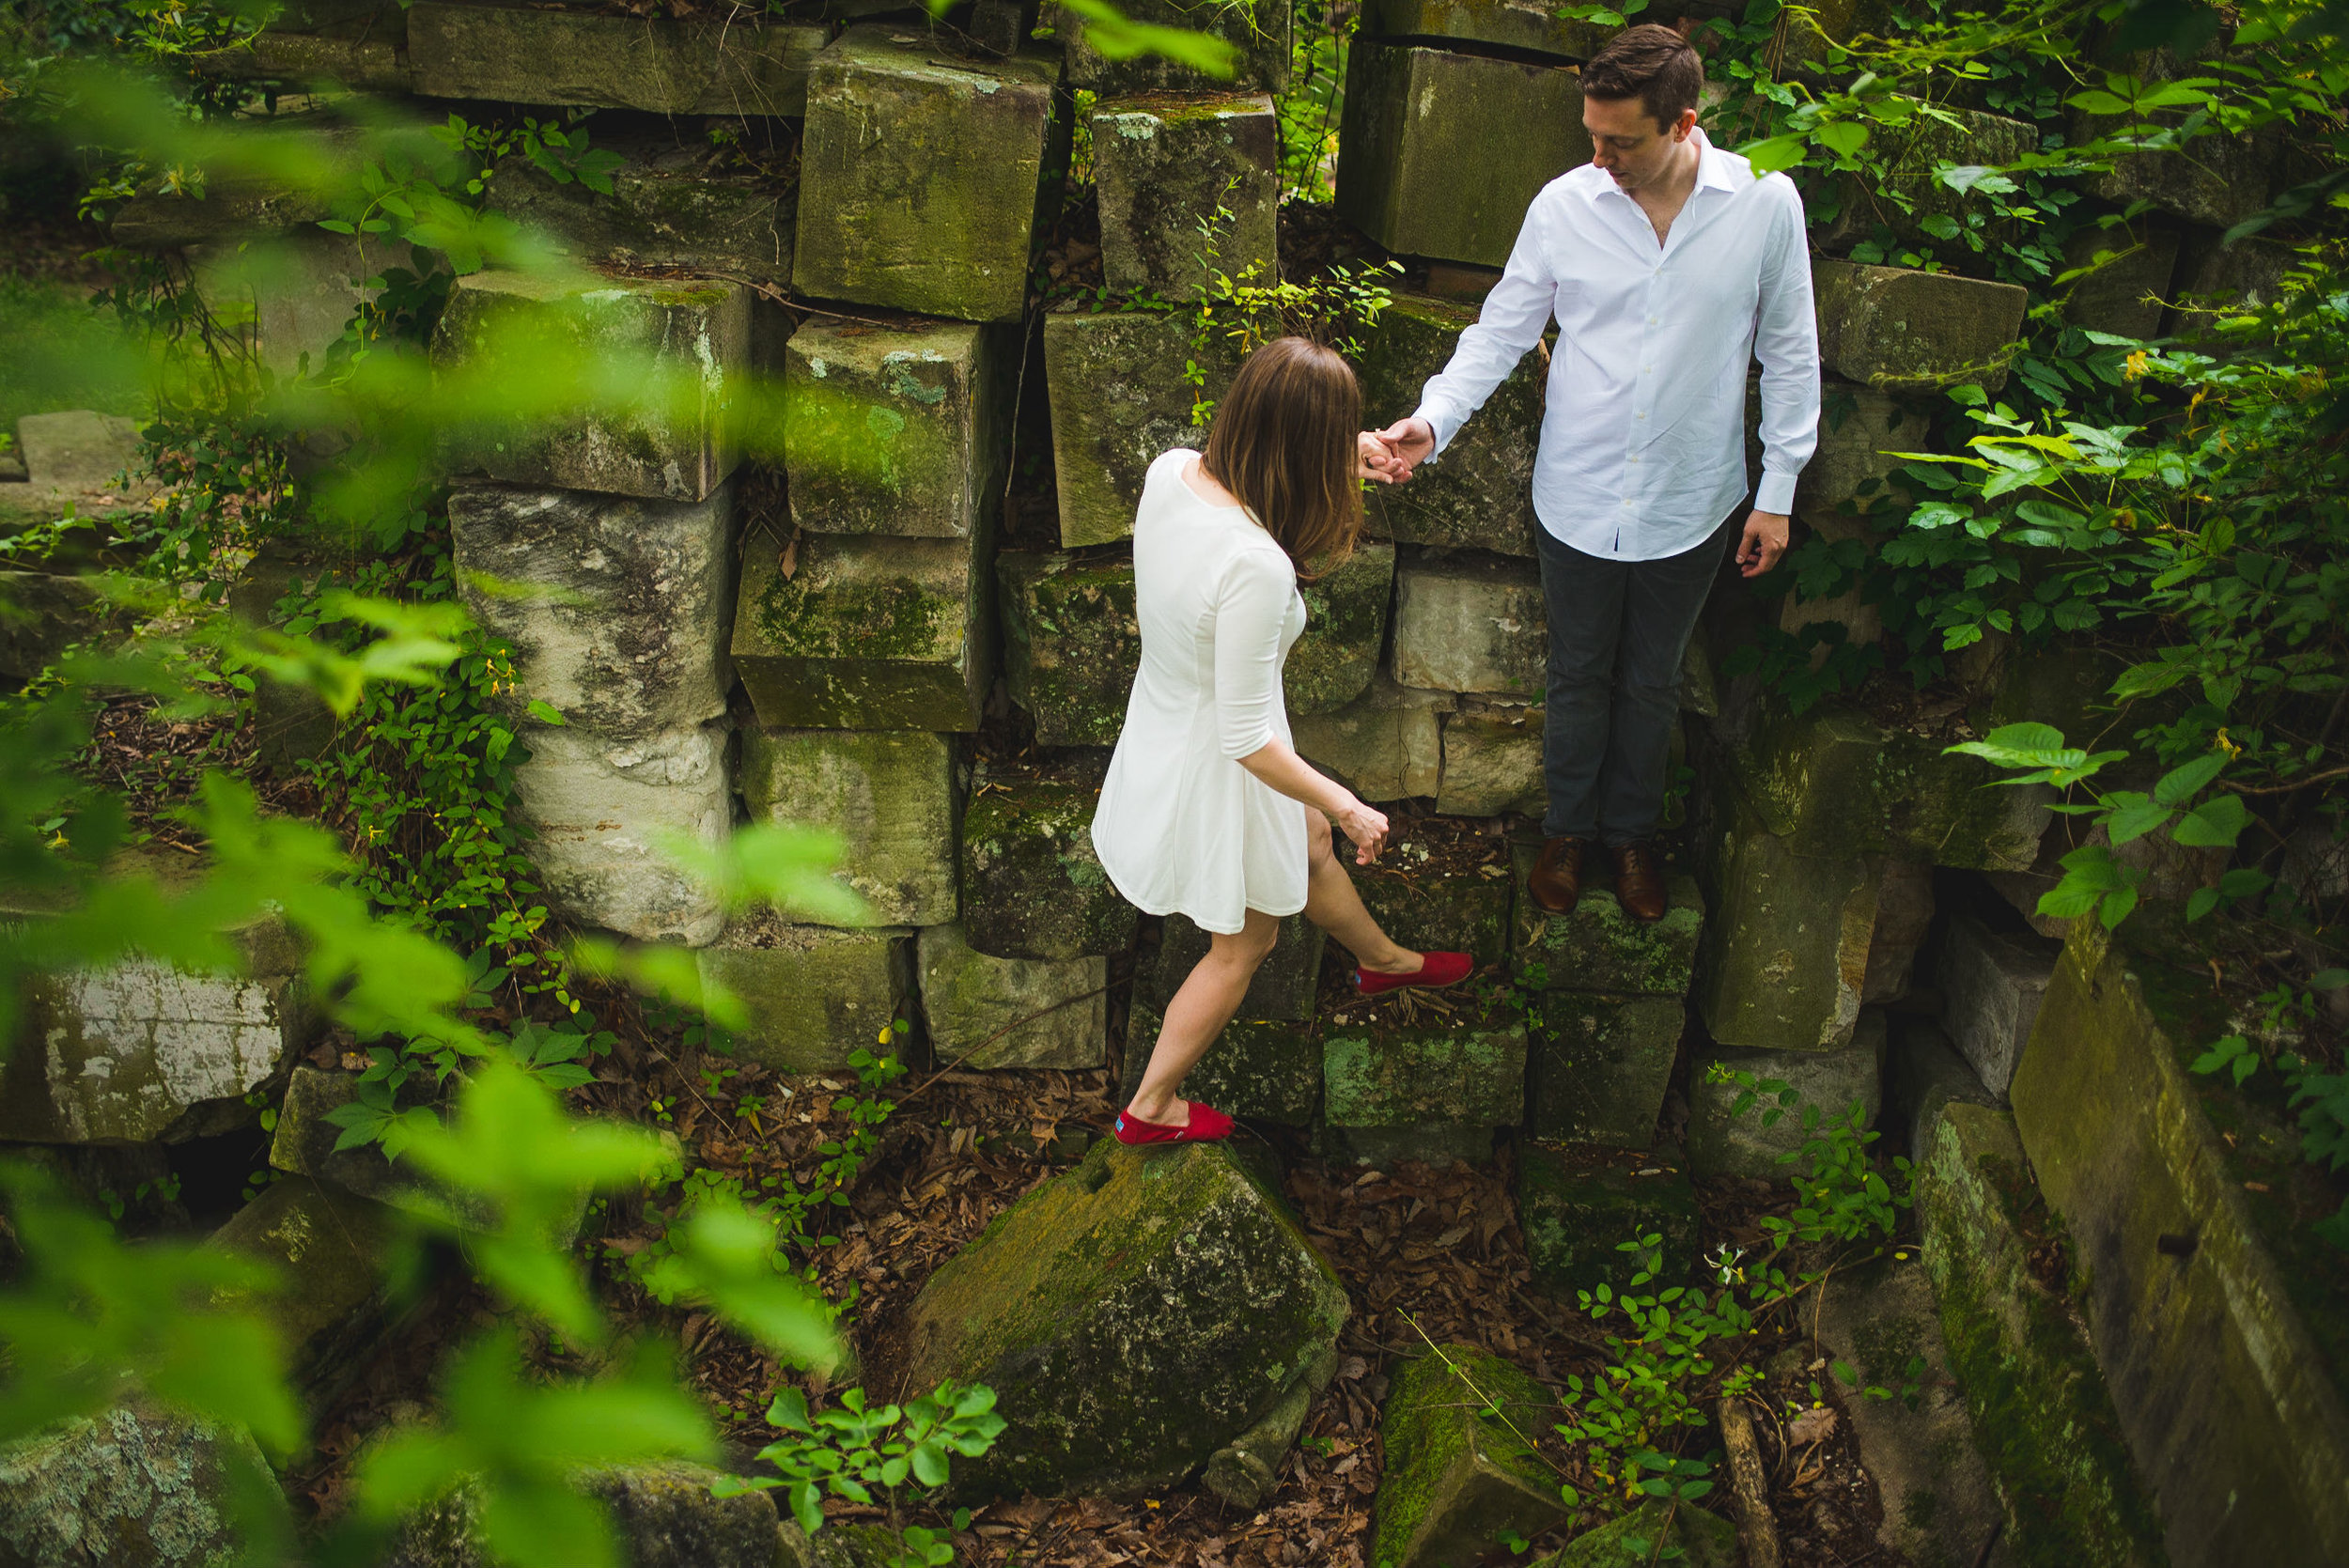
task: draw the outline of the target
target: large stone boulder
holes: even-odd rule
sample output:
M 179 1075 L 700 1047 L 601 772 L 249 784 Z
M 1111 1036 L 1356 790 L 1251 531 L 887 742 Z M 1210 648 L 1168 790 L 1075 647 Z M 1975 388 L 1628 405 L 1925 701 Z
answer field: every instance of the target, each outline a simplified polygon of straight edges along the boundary
M 1545 602 L 1532 566 L 1455 557 L 1421 560 L 1399 569 L 1396 580 L 1392 668 L 1395 678 L 1406 687 L 1445 691 L 1504 694 L 1537 700 L 1546 691 L 1548 645 Z
M 1732 804 L 1710 862 L 1711 910 L 1700 945 L 1692 994 L 1707 1030 L 1717 1042 L 1751 1048 L 1831 1050 L 1848 1044 L 1858 1019 L 1866 981 L 1881 873 L 1880 862 L 1868 855 L 1800 856 L 1741 806 Z
M 257 1295 L 250 1304 L 273 1323 L 289 1353 L 289 1373 L 312 1411 L 321 1411 L 372 1357 L 394 1315 L 389 1277 L 397 1232 L 397 1215 L 387 1206 L 315 1179 L 296 1176 L 273 1182 L 210 1236 L 210 1246 L 268 1265 L 278 1287 Z
M 1347 867 L 1365 906 L 1390 938 L 1413 950 L 1466 951 L 1480 966 L 1505 961 L 1509 946 L 1514 889 L 1506 860 L 1496 860 L 1461 872 L 1437 872 L 1414 863 L 1406 852 L 1366 867 Z
M 1742 1561 L 1736 1527 L 1721 1516 L 1692 1503 L 1668 1504 L 1649 1498 L 1622 1516 L 1578 1536 L 1560 1551 L 1533 1564 L 1531 1568 L 1624 1568 L 1627 1565 L 1669 1561 L 1680 1568 L 1734 1568 Z
M 740 458 L 738 409 L 750 355 L 751 292 L 728 281 L 595 278 L 587 285 L 553 272 L 491 270 L 459 277 L 433 336 L 433 361 L 460 389 L 444 439 L 444 458 L 452 474 L 515 484 L 682 501 L 706 500 L 729 477 Z M 546 405 L 511 413 L 485 395 L 487 388 L 509 385 L 532 389 Z M 559 355 L 563 379 L 549 386 L 548 355 Z
M 1034 718 L 1038 740 L 1047 745 L 1112 746 L 1121 730 L 1140 658 L 1140 632 L 1135 608 L 1132 566 L 1128 560 L 1005 551 L 996 560 L 1002 596 L 1006 685 L 1010 694 Z
M 1882 1009 L 1869 1007 L 1861 1012 L 1852 1043 L 1835 1051 L 1720 1049 L 1692 1063 L 1687 1092 L 1688 1101 L 1688 1151 L 1691 1170 L 1700 1176 L 1732 1175 L 1782 1182 L 1802 1172 L 1794 1157 L 1812 1133 L 1806 1126 L 1806 1111 L 1815 1111 L 1820 1124 L 1840 1124 L 1855 1103 L 1862 1109 L 1861 1126 L 1874 1126 L 1882 1102 L 1882 1072 L 1888 1027 Z M 1761 1092 L 1741 1114 L 1735 1108 L 1750 1090 L 1735 1076 L 1744 1073 L 1759 1083 L 1781 1083 L 1798 1096 L 1792 1106 L 1781 1105 L 1780 1091 Z
M 1888 95 L 1875 101 L 1868 150 L 1873 167 L 1869 179 L 1847 175 L 1838 181 L 1840 209 L 1816 240 L 1823 248 L 1840 253 L 1885 229 L 1897 244 L 1925 247 L 1953 265 L 1969 260 L 1974 253 L 1960 235 L 1998 222 L 1983 196 L 1952 189 L 1934 177 L 1945 165 L 2009 166 L 2037 149 L 2039 130 L 2030 122 L 1970 109 L 1933 104 L 1901 95 Z M 1955 224 L 1958 235 L 1933 232 Z
M 1288 654 L 1282 675 L 1286 708 L 1293 717 L 1340 711 L 1366 691 L 1378 667 L 1385 645 L 1395 570 L 1395 550 L 1391 544 L 1363 540 L 1344 562 L 1298 585 L 1307 610 L 1307 624 Z
M 529 590 L 520 597 L 467 580 L 462 593 L 477 622 L 513 647 L 514 681 L 492 700 L 510 717 L 521 719 L 534 700 L 553 706 L 568 722 L 615 739 L 720 719 L 732 680 L 726 637 L 734 601 L 734 505 L 730 486 L 694 502 L 657 501 L 578 492 L 494 487 L 458 489 L 448 502 L 453 552 L 458 567 Z
M 20 683 L 32 682 L 73 644 L 105 648 L 129 636 L 138 622 L 136 613 L 112 600 L 96 579 L 45 572 L 0 570 L 0 678 Z M 0 486 L 0 509 L 8 506 L 17 485 Z M 65 503 L 60 503 L 50 520 L 63 515 Z
M 1335 1339 L 1348 1311 L 1344 1288 L 1273 1193 L 1221 1144 L 1132 1149 L 1102 1142 L 1076 1168 L 1024 1197 L 930 1280 L 908 1312 L 908 1386 L 927 1388 L 945 1378 L 987 1383 L 1016 1419 L 987 1456 L 957 1467 L 957 1486 L 971 1496 L 1159 1490 L 1196 1471 L 1299 1385 L 1318 1389 L 1335 1370 Z
M 1257 93 L 1175 98 L 1160 95 L 1105 99 L 1096 103 L 1091 121 L 1105 282 L 1114 293 L 1188 302 L 1203 297 L 1218 272 L 1267 287 L 1278 279 L 1275 217 L 1280 192 L 1278 127 L 1271 98 Z
M 2026 930 L 1996 930 L 1963 911 L 1950 917 L 1934 973 L 1944 997 L 1943 1023 L 1952 1043 L 1993 1095 L 2004 1096 L 2031 1034 L 2061 947 L 2059 942 Z
M 537 834 L 529 851 L 550 908 L 566 920 L 647 941 L 677 941 L 692 947 L 714 939 L 723 921 L 717 893 L 675 865 L 661 846 L 672 833 L 715 845 L 731 827 L 732 809 L 726 771 L 727 732 L 721 722 L 659 729 L 632 737 L 606 737 L 583 728 L 529 725 L 521 734 L 529 753 L 514 775 L 519 814 Z
M 1557 1473 L 1534 1445 L 1564 1417 L 1557 1397 L 1525 1372 L 1487 1351 L 1455 1343 L 1412 1357 L 1394 1369 L 1379 1428 L 1384 1460 L 1374 1505 L 1372 1559 L 1383 1568 L 1452 1568 L 1479 1561 L 1510 1533 L 1536 1535 L 1566 1515 Z
M 1685 1002 L 1677 996 L 1624 996 L 1563 990 L 1545 993 L 1531 1030 L 1531 1065 L 1526 1125 L 1532 1135 L 1619 1148 L 1646 1148 L 1652 1143 L 1688 1018 Z
M 1295 716 L 1291 723 L 1297 750 L 1309 762 L 1340 780 L 1367 801 L 1387 801 L 1439 795 L 1442 755 L 1439 719 L 1454 704 L 1450 694 L 1403 688 L 1381 671 L 1359 697 L 1332 714 Z
M 0 1450 L 0 1560 L 17 1568 L 226 1568 L 243 1561 L 251 1541 L 241 1507 L 267 1507 L 279 1515 L 272 1529 L 289 1532 L 291 1525 L 258 1447 L 241 1431 L 225 1431 L 152 1407 L 123 1405 Z
M 753 1491 L 721 1498 L 710 1490 L 722 1472 L 682 1460 L 585 1469 L 575 1477 L 576 1489 L 604 1505 L 620 1561 L 631 1568 L 882 1568 L 894 1558 L 855 1550 L 863 1532 L 879 1527 L 838 1526 L 818 1533 L 816 1551 L 797 1526 L 781 1520 L 771 1494 Z M 380 1568 L 493 1568 L 505 1560 L 492 1554 L 481 1531 L 482 1494 L 477 1486 L 466 1486 L 418 1511 L 404 1522 Z
M 1538 989 L 1586 991 L 1619 995 L 1677 998 L 1688 993 L 1707 909 L 1694 878 L 1677 872 L 1667 878 L 1669 907 L 1662 920 L 1645 924 L 1625 914 L 1611 888 L 1586 886 L 1574 909 L 1563 915 L 1550 914 L 1526 896 L 1514 903 L 1512 945 L 1519 979 Z M 1539 845 L 1522 841 L 1513 846 L 1512 880 L 1521 887 L 1538 860 Z
M 1527 1031 L 1524 1019 L 1504 1004 L 1482 1007 L 1468 1002 L 1451 1018 L 1423 1011 L 1409 1018 L 1362 1001 L 1323 1022 L 1324 1119 L 1334 1128 L 1380 1128 L 1438 1125 L 1483 1128 L 1517 1126 L 1525 1116 Z
M 559 182 L 525 159 L 503 162 L 487 180 L 486 207 L 556 242 L 568 253 L 587 264 L 634 269 L 659 268 L 736 277 L 779 289 L 789 284 L 796 221 L 796 185 L 735 162 L 733 149 L 694 143 L 683 128 L 608 136 L 597 126 L 592 146 L 624 160 L 610 175 L 611 192 L 595 192 L 575 179 Z M 621 22 L 623 29 L 641 36 L 647 26 L 576 13 L 470 8 L 494 17 L 557 18 L 575 23 Z M 736 28 L 737 39 L 774 30 Z M 812 29 L 809 54 L 821 43 L 821 33 Z M 651 21 L 650 30 L 673 24 Z
M 1096 1068 L 1105 1061 L 1107 964 L 1100 956 L 1062 959 L 995 958 L 972 950 L 959 926 L 944 924 L 919 932 L 916 961 L 932 1052 L 942 1062 L 958 1061 L 972 1068 Z
M 1505 379 L 1437 461 L 1423 465 L 1404 486 L 1375 486 L 1367 498 L 1372 530 L 1402 543 L 1472 549 L 1529 558 L 1536 553 L 1532 491 L 1533 460 L 1543 417 L 1543 356 L 1529 354 Z M 1365 421 L 1379 429 L 1415 412 L 1425 382 L 1449 362 L 1462 331 L 1478 320 L 1478 307 L 1470 302 L 1399 293 L 1377 318 L 1361 366 Z
M 2142 219 L 2132 225 L 2081 230 L 2065 245 L 2064 271 L 2088 270 L 2070 284 L 2064 299 L 2063 318 L 2070 324 L 2120 336 L 2145 339 L 2158 336 L 2180 256 L 2181 237 L 2177 229 Z
M 836 878 L 865 901 L 871 924 L 921 926 L 951 923 L 957 913 L 956 764 L 948 737 L 925 731 L 751 730 L 742 735 L 739 786 L 754 821 L 817 828 L 839 835 L 844 848 Z
M 1511 812 L 1539 819 L 1547 810 L 1547 789 L 1544 746 L 1545 709 L 1541 706 L 1470 698 L 1459 711 L 1444 716 L 1441 728 L 1442 766 L 1437 798 L 1437 811 L 1443 815 L 1490 816 Z
M 1136 0 L 1119 9 L 1131 21 L 1206 33 L 1232 47 L 1236 56 L 1233 75 L 1221 78 L 1149 51 L 1130 54 L 1121 48 L 1113 59 L 1088 39 L 1085 19 L 1069 10 L 1050 7 L 1056 29 L 1066 39 L 1069 85 L 1106 96 L 1149 92 L 1205 92 L 1244 89 L 1281 94 L 1290 79 L 1294 0 L 1252 0 L 1241 6 L 1214 0 Z
M 1324 1072 L 1322 1046 L 1312 1021 L 1243 1017 L 1230 1021 L 1208 1050 L 1191 1068 L 1176 1092 L 1239 1118 L 1300 1127 L 1313 1124 L 1320 1104 Z M 1129 1102 L 1140 1085 L 1164 1020 L 1160 1009 L 1137 1000 L 1128 1014 L 1120 1105 Z
M 2010 354 L 2020 334 L 2029 291 L 2017 286 L 1960 277 L 1952 274 L 1822 259 L 1812 264 L 1822 365 L 1836 376 L 1880 390 L 1921 392 L 1971 382 L 1994 393 L 2005 383 Z
M 1148 466 L 1174 446 L 1204 447 L 1206 429 L 1193 415 L 1194 400 L 1219 398 L 1237 368 L 1237 354 L 1221 334 L 1209 333 L 1204 343 L 1194 343 L 1195 320 L 1189 313 L 1136 309 L 1109 313 L 1062 310 L 1045 316 L 1043 336 L 1046 380 L 1050 407 L 1061 543 L 1072 548 L 1129 538 Z M 1187 365 L 1201 366 L 1206 382 L 1196 389 L 1184 378 Z
M 1642 1253 L 1624 1251 L 1624 1245 L 1657 1236 L 1662 1266 L 1657 1278 L 1667 1283 L 1684 1280 L 1697 1262 L 1701 1216 L 1685 1157 L 1669 1144 L 1650 1152 L 1529 1141 L 1519 1145 L 1517 1188 L 1518 1218 L 1533 1279 L 1539 1285 L 1568 1299 L 1605 1283 L 1620 1291 L 1641 1265 Z
M 745 1002 L 751 1021 L 734 1036 L 738 1056 L 784 1072 L 801 1073 L 841 1069 L 857 1049 L 878 1050 L 882 1032 L 910 1016 L 916 992 L 911 932 L 893 927 L 849 930 L 788 924 L 768 912 L 737 918 L 719 939 L 695 955 L 703 984 L 720 983 Z
M 653 18 L 419 0 L 408 9 L 407 48 L 412 90 L 429 97 L 637 109 L 658 115 L 798 116 L 804 112 L 809 69 L 827 34 L 822 25 L 751 24 L 730 17 Z
M 993 60 L 946 58 L 926 38 L 889 23 L 849 27 L 817 57 L 809 77 L 794 286 L 797 293 L 980 321 L 1017 320 L 1026 299 L 1032 233 L 1041 203 L 1057 190 L 1058 166 L 1066 158 L 1066 129 L 1052 112 L 1058 60 L 1028 53 Z
M 1389 251 L 1489 267 L 1504 265 L 1529 203 L 1547 182 L 1591 157 L 1591 143 L 1581 125 L 1579 78 L 1564 66 L 1361 39 L 1350 50 L 1336 197 L 1340 212 Z
M 1089 777 L 1011 776 L 980 778 L 963 819 L 960 850 L 963 871 L 963 927 L 974 950 L 999 957 L 1063 960 L 1121 953 L 1132 945 L 1140 912 L 1116 893 L 1093 847 L 1089 828 L 1098 801 L 1098 783 Z
M 1864 386 L 1831 381 L 1822 387 L 1822 411 L 1817 448 L 1798 477 L 1795 510 L 1809 526 L 1833 539 L 1866 536 L 1867 520 L 1880 509 L 1890 511 L 1901 492 L 1890 483 L 1905 462 L 1893 453 L 1930 449 L 1929 418 L 1923 404 Z M 1841 520 L 1847 512 L 1860 514 L 1860 521 Z

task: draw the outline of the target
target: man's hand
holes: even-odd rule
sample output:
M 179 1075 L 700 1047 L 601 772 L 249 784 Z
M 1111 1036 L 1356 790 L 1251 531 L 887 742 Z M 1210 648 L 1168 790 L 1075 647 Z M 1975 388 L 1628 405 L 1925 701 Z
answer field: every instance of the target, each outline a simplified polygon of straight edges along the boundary
M 1754 510 L 1750 516 L 1743 532 L 1735 560 L 1743 577 L 1753 578 L 1768 571 L 1777 565 L 1788 547 L 1790 533 L 1790 519 L 1785 515 Z
M 1418 464 L 1432 455 L 1435 445 L 1434 433 L 1425 419 L 1407 418 L 1382 431 L 1362 433 L 1359 440 L 1363 456 L 1364 476 L 1388 484 L 1407 482 Z M 1375 460 L 1367 455 L 1374 442 L 1383 456 L 1383 460 Z
M 1396 482 L 1392 473 L 1392 456 L 1385 442 L 1376 433 L 1364 431 L 1358 434 L 1358 463 L 1356 473 L 1357 479 L 1391 484 Z

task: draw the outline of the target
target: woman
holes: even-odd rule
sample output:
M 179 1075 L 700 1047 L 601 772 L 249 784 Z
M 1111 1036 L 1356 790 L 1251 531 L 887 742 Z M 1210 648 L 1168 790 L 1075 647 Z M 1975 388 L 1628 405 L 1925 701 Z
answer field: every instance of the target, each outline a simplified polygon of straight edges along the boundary
M 1344 558 L 1361 528 L 1357 459 L 1361 395 L 1352 370 L 1334 350 L 1294 336 L 1265 345 L 1247 359 L 1217 411 L 1204 455 L 1177 447 L 1150 467 L 1134 530 L 1136 597 L 1143 645 L 1140 668 L 1091 831 L 1097 857 L 1121 895 L 1150 914 L 1184 913 L 1211 935 L 1211 948 L 1170 1001 L 1144 1077 L 1114 1127 L 1121 1143 L 1203 1141 L 1228 1136 L 1232 1118 L 1174 1093 L 1235 1013 L 1256 969 L 1273 947 L 1280 919 L 1301 910 L 1356 955 L 1355 985 L 1364 992 L 1455 984 L 1472 968 L 1465 954 L 1411 952 L 1391 941 L 1367 912 L 1332 850 L 1331 817 L 1354 845 L 1356 863 L 1370 864 L 1389 834 L 1388 819 L 1301 760 L 1292 748 L 1280 671 L 1307 617 L 1296 582 L 1300 563 Z

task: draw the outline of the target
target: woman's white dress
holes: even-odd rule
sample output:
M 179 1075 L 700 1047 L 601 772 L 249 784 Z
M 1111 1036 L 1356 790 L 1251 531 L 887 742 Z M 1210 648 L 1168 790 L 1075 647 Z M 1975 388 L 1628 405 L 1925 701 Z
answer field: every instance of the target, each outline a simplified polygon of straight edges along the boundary
M 1239 507 L 1211 505 L 1184 480 L 1197 454 L 1182 447 L 1161 455 L 1149 468 L 1134 530 L 1135 591 L 1142 643 L 1140 668 L 1092 826 L 1092 841 L 1104 870 L 1125 899 L 1155 916 L 1181 912 L 1210 933 L 1237 934 L 1250 908 L 1279 917 L 1298 913 L 1307 901 L 1307 807 L 1254 779 L 1237 761 L 1275 738 L 1292 744 L 1282 681 L 1283 661 L 1307 621 L 1291 562 L 1280 546 Z

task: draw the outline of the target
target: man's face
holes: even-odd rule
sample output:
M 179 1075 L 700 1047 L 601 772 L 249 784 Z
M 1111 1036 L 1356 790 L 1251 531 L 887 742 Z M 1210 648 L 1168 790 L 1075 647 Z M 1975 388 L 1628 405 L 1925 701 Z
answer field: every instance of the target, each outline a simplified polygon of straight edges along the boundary
M 1694 112 L 1685 112 L 1677 124 L 1665 129 L 1651 116 L 1640 97 L 1618 100 L 1585 98 L 1581 116 L 1594 147 L 1593 162 L 1611 175 L 1626 194 L 1657 181 L 1669 171 L 1675 152 L 1695 126 Z

